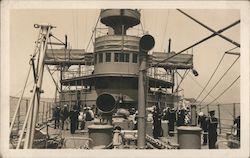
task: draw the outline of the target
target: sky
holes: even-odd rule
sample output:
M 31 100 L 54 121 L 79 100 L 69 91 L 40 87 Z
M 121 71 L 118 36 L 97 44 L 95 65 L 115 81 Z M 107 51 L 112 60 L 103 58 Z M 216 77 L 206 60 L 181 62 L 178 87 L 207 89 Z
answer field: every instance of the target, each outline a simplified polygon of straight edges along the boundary
M 18 96 L 22 88 L 28 71 L 30 55 L 33 54 L 36 39 L 39 30 L 33 27 L 34 24 L 49 23 L 57 27 L 52 30 L 53 34 L 60 39 L 64 39 L 66 33 L 71 46 L 76 49 L 86 49 L 88 43 L 90 39 L 92 31 L 99 15 L 100 10 L 92 9 L 31 9 L 11 9 L 10 14 L 10 96 Z M 154 36 L 156 43 L 152 51 L 163 51 L 168 49 L 168 39 L 172 38 L 171 50 L 177 52 L 212 34 L 212 33 L 174 9 L 141 9 L 141 20 L 143 29 L 153 36 Z M 202 89 L 197 82 L 203 86 L 205 85 L 222 57 L 224 52 L 235 47 L 234 45 L 217 36 L 193 48 L 189 53 L 193 52 L 194 58 L 194 67 L 198 72 L 200 76 L 194 77 L 191 72 L 180 85 L 185 90 L 181 93 L 188 98 L 197 98 Z M 236 9 L 182 9 L 187 13 L 205 24 L 214 30 L 219 30 L 227 26 L 240 19 L 240 12 Z M 212 91 L 211 95 L 216 97 L 236 79 L 240 74 L 240 60 L 238 60 L 218 86 Z M 239 80 L 222 96 L 217 100 L 221 103 L 225 103 L 240 102 L 240 83 Z M 234 55 L 225 55 L 225 56 L 219 68 L 207 89 L 209 91 L 233 62 L 237 57 Z M 45 69 L 43 88 L 45 92 L 41 97 L 53 97 L 55 93 L 55 89 L 52 79 Z M 240 43 L 240 24 L 239 24 L 222 33 L 225 36 L 239 43 Z M 210 102 L 214 98 L 208 97 L 204 102 Z M 137 34 L 136 28 L 141 29 L 141 24 L 133 28 Z M 233 51 L 240 53 L 238 48 Z M 26 92 L 25 97 L 31 93 Z M 88 51 L 93 51 L 91 46 Z M 200 98 L 205 97 L 205 92 Z M 28 90 L 31 90 L 31 83 Z M 99 23 L 97 27 L 102 27 Z M 185 71 L 180 71 L 181 74 Z

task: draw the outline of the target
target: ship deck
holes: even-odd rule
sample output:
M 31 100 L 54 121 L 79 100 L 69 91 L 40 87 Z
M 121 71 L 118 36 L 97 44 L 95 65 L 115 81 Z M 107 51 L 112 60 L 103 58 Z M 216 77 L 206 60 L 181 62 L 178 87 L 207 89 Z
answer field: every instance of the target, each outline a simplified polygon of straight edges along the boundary
M 64 139 L 64 143 L 67 144 L 62 147 L 63 148 L 70 148 L 79 149 L 81 145 L 78 144 L 83 142 L 83 143 L 87 142 L 88 136 L 88 131 L 86 130 L 86 126 L 84 130 L 76 130 L 74 134 L 71 134 L 70 132 L 70 128 L 69 130 L 63 129 L 65 130 L 57 129 L 52 128 L 54 127 L 48 126 L 48 133 L 50 137 L 59 136 Z M 178 144 L 178 140 L 177 131 L 175 128 L 174 135 L 173 137 L 167 136 L 160 139 L 164 142 L 170 142 L 170 144 L 176 145 Z M 224 134 L 219 134 L 218 137 L 218 141 L 223 141 L 225 142 L 219 143 L 219 149 L 230 149 L 227 144 L 226 139 L 226 135 Z M 208 144 L 203 146 L 201 141 L 201 149 L 209 149 L 208 146 Z M 43 132 L 45 133 L 46 129 L 43 129 Z M 67 142 L 65 141 L 66 139 L 67 141 Z

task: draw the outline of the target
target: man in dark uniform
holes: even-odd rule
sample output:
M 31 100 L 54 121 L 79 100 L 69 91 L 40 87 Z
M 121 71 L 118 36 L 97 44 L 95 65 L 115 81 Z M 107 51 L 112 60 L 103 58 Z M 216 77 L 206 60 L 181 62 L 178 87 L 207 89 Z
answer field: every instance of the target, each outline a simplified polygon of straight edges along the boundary
M 215 145 L 217 141 L 217 132 L 218 120 L 215 116 L 215 112 L 214 110 L 209 112 L 210 116 L 208 120 L 208 131 L 209 145 L 209 149 L 215 149 Z
M 163 133 L 161 122 L 161 116 L 160 111 L 158 106 L 154 109 L 153 116 L 153 128 L 154 126 L 153 131 L 153 136 L 155 139 L 159 139 L 157 138 L 162 137 Z
M 62 125 L 61 129 L 62 128 L 63 131 L 64 129 L 64 124 L 69 114 L 69 112 L 66 104 L 65 103 L 64 108 L 61 112 L 61 117 Z M 68 129 L 68 127 L 65 128 Z
M 203 145 L 206 145 L 207 143 L 207 137 L 208 127 L 208 123 L 207 116 L 202 112 L 200 112 L 199 115 L 198 120 L 198 124 L 200 124 L 200 128 L 202 129 L 204 133 L 203 134 Z
M 234 124 L 236 127 L 236 135 L 239 141 L 240 139 L 240 117 L 239 115 L 236 119 L 235 117 Z
M 177 116 L 177 123 L 176 121 L 177 126 L 183 126 L 185 122 L 185 110 L 186 109 L 183 108 L 179 109 Z
M 60 108 L 61 107 L 57 106 L 54 111 L 54 114 L 53 112 L 55 122 L 54 129 L 59 128 L 60 116 Z
M 169 123 L 168 121 L 168 125 L 169 133 L 168 131 L 169 136 L 172 136 L 170 137 L 174 136 L 174 134 L 170 132 L 174 132 L 174 127 L 176 119 L 176 112 L 174 108 L 170 108 L 172 109 L 168 110 L 168 115 L 167 113 L 168 119 Z
M 78 117 L 79 113 L 76 106 L 74 106 L 72 110 L 71 108 L 70 114 L 69 114 L 71 122 L 70 126 L 70 130 L 71 134 L 74 134 L 77 126 Z

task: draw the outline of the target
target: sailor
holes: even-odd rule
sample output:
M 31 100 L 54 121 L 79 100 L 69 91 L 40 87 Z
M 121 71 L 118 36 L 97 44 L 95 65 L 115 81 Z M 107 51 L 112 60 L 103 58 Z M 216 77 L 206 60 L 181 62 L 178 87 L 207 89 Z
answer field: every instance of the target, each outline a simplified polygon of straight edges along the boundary
M 234 122 L 234 126 L 236 129 L 236 135 L 239 141 L 240 139 L 240 116 L 236 117 L 238 118 L 235 118 Z
M 157 105 L 154 109 L 153 116 L 153 128 L 154 126 L 153 131 L 153 136 L 155 139 L 159 139 L 157 138 L 162 137 L 163 133 L 161 122 L 161 116 L 160 111 L 158 106 Z
M 207 139 L 208 125 L 208 119 L 206 115 L 202 112 L 201 111 L 198 115 L 198 124 L 200 124 L 200 127 L 203 131 L 203 145 L 206 145 L 207 143 Z
M 68 131 L 68 125 L 66 121 L 67 117 L 68 119 L 69 112 L 67 106 L 67 104 L 65 104 L 63 110 L 61 112 L 61 117 L 62 127 L 61 127 L 63 131 L 64 129 L 64 123 L 66 123 L 66 128 Z
M 79 113 L 76 106 L 74 106 L 72 110 L 71 108 L 70 115 L 69 114 L 71 122 L 70 130 L 71 134 L 74 134 L 77 126 L 77 122 Z
M 177 125 L 178 126 L 183 126 L 185 122 L 185 110 L 186 109 L 182 108 L 180 109 L 179 110 L 177 116 L 177 123 L 176 121 Z
M 86 110 L 85 116 L 86 114 L 85 119 L 85 121 L 92 121 L 94 119 L 94 115 L 92 109 L 91 111 L 90 107 L 87 107 Z
M 209 149 L 215 149 L 215 145 L 217 141 L 217 132 L 218 120 L 215 116 L 215 111 L 213 110 L 209 112 L 210 116 L 208 119 L 208 131 L 209 145 Z
M 173 136 L 175 135 L 171 132 L 174 132 L 174 127 L 176 119 L 176 110 L 174 108 L 170 108 L 172 109 L 168 110 L 168 119 L 169 123 L 168 121 L 168 126 L 169 132 L 168 130 L 168 135 L 172 137 Z
M 61 107 L 57 106 L 54 111 L 53 114 L 55 122 L 54 129 L 59 128 L 60 114 L 60 108 Z

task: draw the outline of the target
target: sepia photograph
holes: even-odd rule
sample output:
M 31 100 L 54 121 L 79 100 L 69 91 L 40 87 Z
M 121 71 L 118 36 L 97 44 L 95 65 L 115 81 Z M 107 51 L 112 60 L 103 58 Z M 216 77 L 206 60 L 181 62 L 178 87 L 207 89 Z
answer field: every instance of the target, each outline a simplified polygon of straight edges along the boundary
M 249 17 L 245 17 L 249 11 L 249 3 L 241 2 L 200 2 L 192 3 L 179 1 L 175 3 L 150 1 L 144 2 L 140 1 L 127 3 L 120 1 L 121 5 L 109 1 L 97 2 L 61 2 L 57 1 L 49 2 L 14 2 L 2 3 L 1 22 L 1 97 L 1 157 L 131 157 L 220 157 L 224 155 L 231 157 L 249 157 L 249 35 Z

